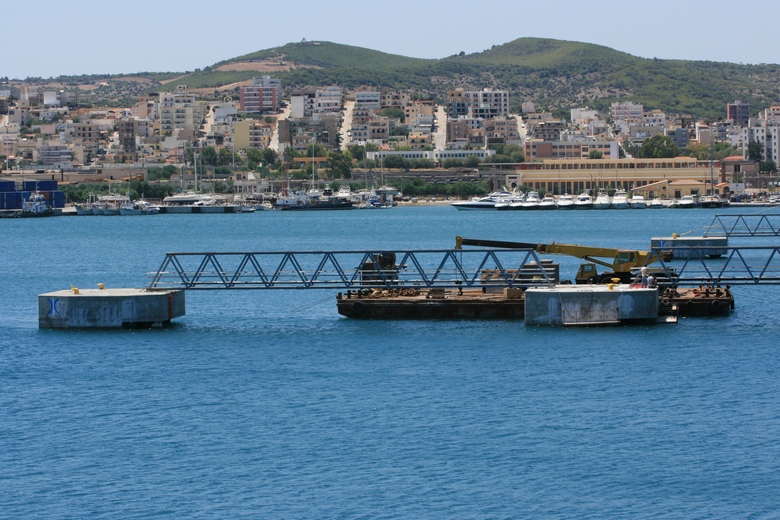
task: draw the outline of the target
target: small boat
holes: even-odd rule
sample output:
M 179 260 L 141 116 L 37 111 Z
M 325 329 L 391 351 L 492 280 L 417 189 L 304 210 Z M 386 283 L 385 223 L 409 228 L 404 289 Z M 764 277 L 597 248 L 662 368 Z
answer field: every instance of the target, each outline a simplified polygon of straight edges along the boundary
M 628 209 L 629 207 L 626 191 L 622 189 L 616 191 L 612 199 L 611 204 L 611 209 Z
M 591 196 L 586 193 L 581 193 L 577 198 L 575 202 L 575 208 L 579 210 L 588 209 L 593 209 L 593 200 Z
M 542 198 L 538 205 L 538 209 L 543 210 L 557 209 L 557 206 L 554 197 L 548 193 Z
M 568 194 L 564 194 L 559 197 L 558 204 L 558 209 L 575 209 L 575 203 L 572 195 Z
M 609 209 L 611 205 L 610 200 L 608 194 L 604 190 L 600 190 L 594 202 L 593 207 L 595 209 Z
M 265 202 L 257 203 L 254 206 L 254 207 L 256 211 L 263 211 L 272 210 L 274 209 L 273 205 L 269 202 L 267 201 L 263 201 Z
M 634 194 L 628 202 L 630 209 L 647 209 L 647 204 L 645 199 L 642 195 L 638 194 Z

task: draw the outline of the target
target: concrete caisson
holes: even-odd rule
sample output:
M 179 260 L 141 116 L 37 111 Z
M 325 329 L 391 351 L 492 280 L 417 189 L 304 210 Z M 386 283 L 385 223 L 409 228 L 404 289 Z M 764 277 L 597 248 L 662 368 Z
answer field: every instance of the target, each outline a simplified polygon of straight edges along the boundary
M 643 322 L 656 322 L 659 315 L 658 289 L 640 288 L 618 284 L 581 286 L 575 285 L 560 285 L 552 287 L 529 288 L 525 293 L 525 325 L 573 326 L 602 325 Z
M 156 325 L 167 325 L 174 318 L 185 315 L 185 298 L 183 290 L 151 291 L 139 289 L 118 288 L 114 289 L 64 290 L 38 295 L 39 317 L 39 328 L 52 329 L 131 328 L 146 328 Z

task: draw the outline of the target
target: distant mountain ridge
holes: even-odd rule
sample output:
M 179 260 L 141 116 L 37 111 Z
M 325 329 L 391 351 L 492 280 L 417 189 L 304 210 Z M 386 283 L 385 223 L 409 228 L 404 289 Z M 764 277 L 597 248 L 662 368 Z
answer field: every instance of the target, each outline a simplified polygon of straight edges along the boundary
M 271 75 L 281 79 L 286 92 L 309 86 L 339 85 L 348 90 L 367 85 L 412 91 L 420 96 L 443 100 L 448 90 L 458 87 L 469 89 L 495 88 L 509 90 L 512 107 L 517 108 L 525 101 L 533 101 L 542 109 L 567 109 L 584 106 L 606 111 L 612 102 L 629 100 L 644 104 L 647 109 L 659 108 L 670 114 L 682 114 L 714 120 L 725 118 L 726 104 L 736 99 L 749 102 L 753 111 L 780 103 L 780 64 L 749 65 L 704 61 L 666 60 L 641 58 L 603 46 L 577 42 L 537 38 L 520 38 L 478 53 L 455 55 L 440 59 L 417 59 L 325 41 L 302 41 L 229 59 L 179 77 L 162 85 L 149 73 L 156 90 L 185 85 L 193 89 L 233 91 L 254 76 Z

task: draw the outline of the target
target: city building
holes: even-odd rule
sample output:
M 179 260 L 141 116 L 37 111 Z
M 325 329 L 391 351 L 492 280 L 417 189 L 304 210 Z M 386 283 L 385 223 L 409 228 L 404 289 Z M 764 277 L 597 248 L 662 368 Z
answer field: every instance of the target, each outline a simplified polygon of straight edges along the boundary
M 241 113 L 253 113 L 278 112 L 280 106 L 282 94 L 281 79 L 264 76 L 260 78 L 253 78 L 251 86 L 242 86 L 239 90 L 239 109 Z
M 625 121 L 631 123 L 640 124 L 643 122 L 644 112 L 644 108 L 642 104 L 638 104 L 631 102 L 616 103 L 616 102 L 611 104 L 610 109 L 610 115 L 613 121 Z
M 727 119 L 728 119 L 739 125 L 747 125 L 750 117 L 750 107 L 749 103 L 736 100 L 735 102 L 727 104 Z

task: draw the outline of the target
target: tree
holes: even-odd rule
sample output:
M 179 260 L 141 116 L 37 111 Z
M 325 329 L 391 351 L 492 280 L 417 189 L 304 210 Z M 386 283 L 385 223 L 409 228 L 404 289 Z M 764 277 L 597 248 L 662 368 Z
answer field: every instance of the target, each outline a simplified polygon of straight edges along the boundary
M 272 165 L 277 163 L 279 159 L 278 153 L 274 150 L 270 148 L 265 148 L 261 151 L 262 161 L 266 166 Z
M 399 108 L 395 107 L 389 107 L 384 109 L 379 112 L 379 115 L 391 118 L 397 119 L 401 122 L 404 122 L 405 115 L 403 110 Z
M 211 166 L 217 166 L 218 157 L 215 147 L 209 146 L 202 149 L 200 156 L 202 163 Z
M 476 168 L 480 163 L 480 161 L 478 157 L 474 155 L 470 155 L 466 157 L 465 157 L 463 161 L 463 163 L 464 167 L 471 168 Z
M 602 159 L 603 157 L 603 152 L 596 150 L 591 150 L 589 153 L 589 159 Z
M 777 171 L 777 167 L 776 163 L 772 160 L 765 161 L 759 161 L 759 171 L 763 173 L 773 173 Z
M 399 155 L 390 155 L 382 158 L 382 166 L 388 168 L 400 168 L 398 169 L 408 168 L 409 164 L 408 160 Z
M 393 128 L 390 133 L 390 136 L 407 136 L 410 134 L 410 130 L 407 126 L 398 125 Z
M 366 156 L 365 154 L 366 150 L 364 146 L 358 145 L 352 145 L 347 148 L 349 152 L 354 159 L 358 161 L 362 161 Z
M 263 162 L 263 155 L 261 151 L 255 148 L 250 148 L 246 150 L 246 155 L 248 162 L 258 164 Z
M 678 157 L 681 152 L 679 148 L 669 136 L 656 135 L 644 141 L 640 149 L 639 158 L 671 158 Z
M 764 157 L 764 148 L 762 144 L 757 141 L 751 140 L 748 145 L 748 160 L 759 162 L 763 161 Z
M 330 178 L 342 178 L 347 179 L 351 178 L 352 158 L 351 154 L 348 152 L 331 152 L 328 156 L 328 167 L 327 171 Z

